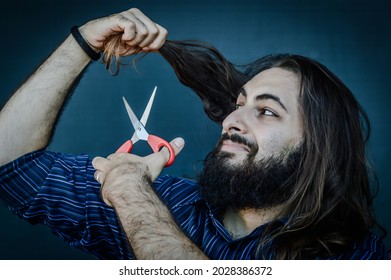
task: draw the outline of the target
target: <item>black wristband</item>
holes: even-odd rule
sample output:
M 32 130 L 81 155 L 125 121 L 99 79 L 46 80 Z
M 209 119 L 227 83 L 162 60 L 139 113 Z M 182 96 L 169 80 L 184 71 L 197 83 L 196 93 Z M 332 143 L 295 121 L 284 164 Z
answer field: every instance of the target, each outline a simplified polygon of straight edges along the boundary
M 100 57 L 101 56 L 100 53 L 95 52 L 91 47 L 85 40 L 80 33 L 77 26 L 73 26 L 71 29 L 71 33 L 76 41 L 87 55 L 93 60 L 97 61 Z

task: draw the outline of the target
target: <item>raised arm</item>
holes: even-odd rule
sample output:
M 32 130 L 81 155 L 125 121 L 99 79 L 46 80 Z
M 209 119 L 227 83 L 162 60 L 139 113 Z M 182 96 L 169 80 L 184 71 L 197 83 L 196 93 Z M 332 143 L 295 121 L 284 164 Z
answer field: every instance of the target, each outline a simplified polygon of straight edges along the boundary
M 0 155 L 0 165 L 5 164 L 24 154 L 47 146 L 59 113 L 74 83 L 91 59 L 83 50 L 71 34 L 14 94 L 0 112 L 0 144 L 2 148 Z M 131 9 L 124 12 L 88 22 L 79 28 L 80 34 L 93 50 L 98 53 L 103 50 L 105 42 L 115 35 L 122 34 L 119 38 L 122 42 L 124 48 L 119 50 L 119 55 L 131 55 L 135 49 L 146 52 L 158 50 L 164 43 L 168 32 L 160 26 L 154 23 L 137 9 Z

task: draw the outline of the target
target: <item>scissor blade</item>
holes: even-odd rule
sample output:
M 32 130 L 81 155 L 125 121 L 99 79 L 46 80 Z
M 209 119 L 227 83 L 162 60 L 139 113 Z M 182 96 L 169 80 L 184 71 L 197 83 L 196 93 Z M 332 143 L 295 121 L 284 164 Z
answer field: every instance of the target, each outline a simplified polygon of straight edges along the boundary
M 148 120 L 152 105 L 153 105 L 155 95 L 157 88 L 157 86 L 155 86 L 150 98 L 146 107 L 144 111 L 140 121 L 145 128 L 146 125 Z
M 135 114 L 127 102 L 124 96 L 123 99 L 123 100 L 129 117 L 134 128 L 135 132 L 133 135 L 132 140 L 133 143 L 137 142 L 139 139 L 143 140 L 147 140 L 148 136 L 148 134 L 145 129 L 144 127 L 136 116 Z

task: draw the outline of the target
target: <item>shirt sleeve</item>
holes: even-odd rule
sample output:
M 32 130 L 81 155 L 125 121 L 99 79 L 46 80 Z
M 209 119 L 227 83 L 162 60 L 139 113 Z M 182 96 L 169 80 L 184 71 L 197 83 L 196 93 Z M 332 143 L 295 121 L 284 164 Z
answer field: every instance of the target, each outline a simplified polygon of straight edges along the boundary
M 78 248 L 93 254 L 100 259 L 129 259 L 133 258 L 127 244 L 126 239 L 121 230 L 114 210 L 103 202 L 100 197 L 100 184 L 92 177 L 95 171 L 92 166 L 91 159 L 86 155 L 75 155 L 55 153 L 41 150 L 30 153 L 15 160 L 5 165 L 0 168 L 0 197 L 16 215 L 32 224 L 40 223 L 48 226 L 53 233 L 59 236 L 70 246 Z

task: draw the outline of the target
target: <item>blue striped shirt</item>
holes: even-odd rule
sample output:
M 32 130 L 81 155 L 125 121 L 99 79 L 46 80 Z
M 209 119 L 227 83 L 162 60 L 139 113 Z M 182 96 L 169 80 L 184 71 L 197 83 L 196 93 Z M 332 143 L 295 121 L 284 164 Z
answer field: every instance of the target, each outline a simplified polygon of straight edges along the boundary
M 114 210 L 103 202 L 100 197 L 100 185 L 94 178 L 94 169 L 91 163 L 91 159 L 86 155 L 75 155 L 55 153 L 46 151 L 38 151 L 28 154 L 0 168 L 0 196 L 14 213 L 32 224 L 41 223 L 47 225 L 53 233 L 59 236 L 70 246 L 78 248 L 93 254 L 100 259 L 134 259 L 133 255 L 127 244 L 126 238 L 121 230 Z M 260 226 L 247 236 L 239 239 L 233 240 L 213 210 L 200 198 L 197 183 L 191 180 L 164 175 L 159 177 L 153 184 L 154 188 L 169 209 L 172 215 L 184 233 L 212 259 L 256 259 L 255 253 L 260 233 L 264 230 L 264 226 Z M 376 235 L 371 234 L 363 241 L 354 245 L 350 251 L 335 257 L 337 259 L 385 259 L 386 255 L 382 242 Z

